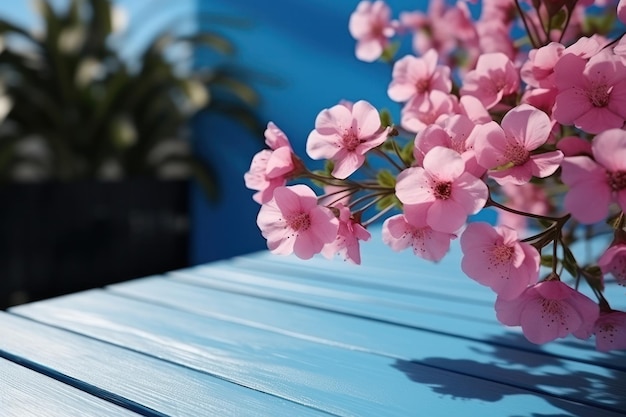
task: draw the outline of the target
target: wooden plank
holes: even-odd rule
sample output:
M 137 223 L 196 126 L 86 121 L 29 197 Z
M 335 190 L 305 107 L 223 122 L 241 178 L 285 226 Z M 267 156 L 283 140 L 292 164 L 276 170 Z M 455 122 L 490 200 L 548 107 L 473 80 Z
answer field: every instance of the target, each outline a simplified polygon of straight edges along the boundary
M 572 356 L 591 362 L 601 357 L 608 366 L 588 364 L 556 357 L 541 351 L 530 349 L 535 346 L 526 341 L 520 334 L 478 333 L 482 340 L 453 337 L 436 332 L 419 330 L 323 311 L 313 311 L 308 308 L 208 289 L 192 289 L 171 280 L 152 279 L 118 285 L 111 289 L 140 299 L 167 304 L 171 307 L 304 339 L 354 350 L 360 350 L 405 361 L 414 361 L 497 381 L 575 399 L 589 399 L 611 407 L 617 399 L 626 398 L 625 374 L 626 355 L 600 353 L 585 347 L 569 346 Z M 576 375 L 583 375 L 606 386 L 604 398 L 596 399 L 581 392 L 590 388 L 584 381 L 575 384 L 578 388 L 568 393 L 562 394 L 563 387 L 569 386 Z M 49 312 L 49 302 L 43 305 L 37 316 L 43 318 L 54 314 L 54 308 Z M 168 300 L 185 300 L 183 306 Z M 437 318 L 433 316 L 433 326 L 437 325 Z M 468 325 L 469 330 L 476 330 Z M 541 383 L 549 380 L 550 384 Z
M 399 310 L 419 312 L 428 311 L 467 319 L 480 320 L 493 316 L 493 304 L 486 301 L 473 301 L 457 295 L 455 291 L 449 291 L 448 296 L 427 291 L 399 292 L 391 292 L 369 287 L 358 287 L 346 282 L 325 280 L 314 281 L 294 276 L 297 271 L 277 271 L 268 266 L 262 270 L 244 270 L 221 264 L 171 272 L 168 276 L 183 281 L 227 290 L 253 292 L 260 294 L 272 294 L 290 296 L 294 298 L 303 298 L 304 302 L 314 302 L 319 299 L 326 300 L 330 299 L 341 300 L 341 303 L 363 305 L 369 308 L 388 308 Z M 463 305 L 463 310 L 459 313 L 459 305 Z M 368 271 L 363 269 L 364 275 Z
M 448 298 L 482 302 L 490 302 L 485 296 L 486 288 L 477 284 L 466 277 L 461 277 L 461 271 L 449 266 L 438 270 L 437 265 L 427 264 L 418 261 L 411 269 L 401 269 L 397 271 L 392 267 L 388 268 L 381 267 L 349 265 L 316 258 L 306 261 L 279 256 L 263 257 L 239 257 L 234 259 L 182 270 L 180 272 L 204 273 L 202 271 L 220 268 L 235 268 L 241 271 L 270 271 L 278 276 L 285 276 L 304 281 L 316 281 L 338 283 L 396 293 L 411 293 L 424 294 L 441 298 Z M 450 286 L 454 286 L 455 291 L 454 295 L 450 291 Z
M 236 257 L 232 259 L 191 269 L 199 272 L 204 268 L 227 266 L 235 266 L 240 269 L 258 271 L 265 269 L 278 272 L 283 276 L 292 279 L 329 281 L 376 288 L 382 291 L 416 292 L 429 293 L 439 297 L 449 297 L 453 292 L 455 297 L 484 302 L 492 305 L 495 298 L 490 290 L 466 277 L 460 267 L 462 255 L 459 242 L 453 240 L 449 252 L 442 261 L 435 263 L 416 257 L 410 250 L 395 252 L 381 242 L 379 227 L 373 227 L 372 231 L 373 237 L 371 241 L 361 244 L 363 262 L 360 266 L 336 260 L 329 260 L 320 256 L 304 261 L 294 256 L 281 256 L 273 255 L 266 251 Z M 585 263 L 596 260 L 608 244 L 607 236 L 601 236 L 587 243 L 581 241 L 574 244 L 571 248 L 581 262 Z M 608 276 L 606 294 L 615 309 L 626 309 L 626 300 L 624 288 L 616 284 L 615 280 Z M 593 294 L 584 283 L 580 286 L 583 293 L 594 299 Z M 541 277 L 549 273 L 548 268 L 542 268 Z
M 169 275 L 176 280 L 190 284 L 262 298 L 386 322 L 397 325 L 427 330 L 479 341 L 497 336 L 500 344 L 518 349 L 520 340 L 520 328 L 505 327 L 496 321 L 494 310 L 486 304 L 464 303 L 459 300 L 442 299 L 426 294 L 420 296 L 416 293 L 394 294 L 373 289 L 326 282 L 316 283 L 308 283 L 275 273 L 269 268 L 263 272 L 226 271 L 221 267 L 214 270 L 207 267 L 202 270 L 202 274 L 191 274 L 190 270 L 178 271 Z M 592 363 L 596 362 L 620 370 L 626 370 L 626 360 L 620 359 L 616 360 L 615 355 L 596 352 L 592 341 L 570 337 L 542 346 L 524 342 L 524 349 L 541 352 L 559 357 Z M 401 301 L 396 303 L 396 295 Z M 450 286 L 450 291 L 454 292 L 454 288 Z
M 395 252 L 381 242 L 376 241 L 367 245 L 368 250 L 363 252 L 363 265 L 356 265 L 335 259 L 331 260 L 318 256 L 306 261 L 293 256 L 284 256 L 274 255 L 266 251 L 236 257 L 232 259 L 191 268 L 196 270 L 225 265 L 246 269 L 262 270 L 268 266 L 272 269 L 299 272 L 292 277 L 297 278 L 349 283 L 353 285 L 372 286 L 383 290 L 410 291 L 421 291 L 428 290 L 445 295 L 450 292 L 441 291 L 449 284 L 465 291 L 458 291 L 457 295 L 473 299 L 484 292 L 484 288 L 464 276 L 460 269 L 461 252 L 459 246 L 452 244 L 450 253 L 441 262 L 435 263 L 418 258 L 409 251 Z
M 337 343 L 322 343 L 282 332 L 217 319 L 119 297 L 98 290 L 34 304 L 12 310 L 21 314 L 103 340 L 210 373 L 246 386 L 339 415 L 377 416 L 384 415 L 412 415 L 425 404 L 429 404 L 429 415 L 461 415 L 502 416 L 512 409 L 524 410 L 524 414 L 562 412 L 566 410 L 581 416 L 592 412 L 615 416 L 609 403 L 602 403 L 603 409 L 557 398 L 568 393 L 562 388 L 568 379 L 567 374 L 553 375 L 543 381 L 550 381 L 554 395 L 541 395 L 536 387 L 528 386 L 529 390 L 519 388 L 515 380 L 526 373 L 521 369 L 507 369 L 509 383 L 503 384 L 465 374 L 470 367 L 457 360 L 462 369 L 446 370 L 434 357 L 430 362 L 370 353 Z M 170 292 L 165 299 L 174 300 L 184 307 L 202 300 L 208 304 L 218 301 L 203 292 L 198 296 L 199 288 L 187 287 L 187 294 Z M 454 390 L 462 387 L 469 392 L 462 403 L 443 398 L 432 385 L 443 384 Z M 386 338 L 392 334 L 387 328 L 379 335 L 380 326 L 370 329 L 371 321 L 361 320 L 355 331 L 373 338 Z M 612 383 L 613 379 L 607 376 L 601 380 L 608 387 L 602 392 L 624 398 L 624 389 Z M 600 370 L 590 366 L 579 366 L 579 372 L 591 378 L 599 377 Z M 429 335 L 415 331 L 403 335 L 417 344 Z M 430 342 L 453 349 L 456 341 L 442 338 Z M 333 323 L 334 317 L 323 315 L 316 323 Z M 343 324 L 342 330 L 347 331 L 357 322 L 353 320 Z M 488 363 L 483 371 L 497 371 L 498 367 Z M 486 405 L 485 399 L 498 398 L 495 403 Z M 554 364 L 549 364 L 548 369 L 555 369 Z M 566 373 L 573 369 L 564 366 Z
M 219 262 L 181 270 L 185 272 L 199 272 L 216 267 L 235 267 L 240 270 L 263 271 L 271 271 L 277 273 L 276 278 L 283 277 L 307 281 L 326 281 L 373 288 L 384 291 L 407 293 L 423 293 L 445 298 L 450 297 L 453 293 L 455 298 L 493 304 L 494 296 L 490 290 L 467 277 L 461 270 L 461 252 L 454 244 L 452 251 L 442 263 L 433 263 L 416 257 L 409 252 L 395 253 L 382 244 L 365 265 L 355 265 L 317 257 L 305 261 L 293 256 L 277 256 L 266 252 L 256 253 Z M 614 279 L 606 277 L 606 293 L 616 308 L 626 309 L 626 300 L 624 287 L 618 285 Z M 583 282 L 580 287 L 584 293 L 593 299 L 593 295 Z M 545 276 L 550 272 L 544 267 L 539 276 Z
M 0 313 L 0 328 L 5 336 L 0 341 L 0 356 L 21 361 L 41 370 L 58 380 L 71 384 L 82 390 L 112 401 L 149 416 L 163 416 L 170 415 L 196 417 L 200 415 L 233 416 L 291 416 L 295 415 L 312 416 L 327 415 L 316 410 L 237 385 L 216 377 L 133 351 L 5 313 Z M 201 360 L 210 361 L 221 361 L 229 358 L 207 355 Z M 138 333 L 134 336 L 140 339 L 150 335 Z M 172 340 L 172 349 L 182 347 Z M 81 312 L 75 312 L 77 316 L 81 317 Z
M 63 417 L 82 417 L 87 416 L 100 417 L 125 417 L 138 416 L 138 414 L 96 397 L 22 366 L 0 358 L 0 408 L 3 417 L 50 417 L 54 416 Z

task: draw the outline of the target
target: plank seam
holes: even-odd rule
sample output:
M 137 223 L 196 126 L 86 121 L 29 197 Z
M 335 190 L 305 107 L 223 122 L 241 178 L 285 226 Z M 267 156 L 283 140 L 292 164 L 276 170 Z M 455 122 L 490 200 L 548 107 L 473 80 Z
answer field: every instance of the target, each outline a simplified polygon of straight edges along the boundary
M 149 358 L 154 359 L 188 370 L 210 376 L 223 381 L 285 401 L 304 407 L 335 417 L 341 417 L 343 416 L 306 404 L 252 387 L 243 384 L 223 376 L 219 375 L 165 358 L 119 344 L 70 329 L 64 327 L 60 325 L 47 323 L 34 318 L 11 311 L 9 313 L 20 318 L 73 334 L 111 346 L 135 353 Z M 55 371 L 24 358 L 0 350 L 0 356 L 20 365 L 20 360 L 26 361 L 23 365 L 30 369 L 51 377 L 65 383 L 64 378 L 76 381 L 80 384 L 80 380 L 58 373 L 55 373 L 63 378 L 60 379 L 54 376 Z M 169 417 L 166 415 L 154 410 L 155 414 L 141 414 L 147 417 Z M 97 390 L 108 393 L 107 391 L 83 382 L 86 386 L 90 386 Z M 143 406 L 130 400 L 126 400 L 149 410 L 153 409 Z M 124 398 L 116 394 L 109 393 L 115 397 Z M 76 388 L 83 389 L 79 386 L 76 386 L 69 383 Z M 45 373 L 47 368 L 51 375 Z M 33 369 L 28 365 L 32 363 Z M 100 397 L 106 399 L 106 397 Z
M 147 417 L 168 417 L 167 415 L 151 408 L 138 403 L 106 390 L 64 374 L 25 358 L 10 353 L 0 349 L 0 357 L 20 366 L 41 374 L 93 396 L 138 414 Z
M 478 343 L 486 344 L 484 340 L 433 329 L 386 319 L 367 316 L 347 311 L 343 311 L 321 306 L 308 304 L 267 296 L 254 295 L 244 292 L 205 285 L 213 290 L 267 300 L 293 306 L 356 318 L 408 329 L 415 330 Z M 224 321 L 236 322 L 223 317 L 211 316 L 193 309 L 187 309 L 183 306 L 173 305 L 153 300 L 148 300 L 139 296 L 120 291 L 113 286 L 105 289 L 116 295 L 148 304 L 152 304 L 178 311 L 214 318 Z M 566 355 L 561 355 L 539 350 L 518 346 L 514 347 L 505 343 L 494 341 L 487 345 L 510 349 L 515 349 L 527 353 L 541 355 L 552 358 L 562 359 L 594 366 L 600 366 L 594 361 Z M 603 363 L 601 366 L 607 369 L 626 373 L 626 368 L 622 366 Z M 405 358 L 398 358 L 364 349 L 358 349 L 364 352 L 395 359 L 407 359 Z M 175 280 L 179 284 L 194 287 L 203 287 L 181 280 Z M 338 343 L 330 345 L 347 349 L 346 345 Z M 318 343 L 324 343 L 318 338 L 305 339 Z M 250 327 L 255 327 L 237 321 L 236 323 Z M 262 328 L 268 331 L 279 333 L 270 328 Z

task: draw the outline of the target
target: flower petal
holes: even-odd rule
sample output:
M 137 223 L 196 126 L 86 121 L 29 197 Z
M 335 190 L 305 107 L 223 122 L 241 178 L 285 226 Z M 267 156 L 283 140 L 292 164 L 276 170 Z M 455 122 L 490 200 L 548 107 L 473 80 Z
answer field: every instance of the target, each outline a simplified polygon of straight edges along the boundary
M 441 181 L 454 181 L 465 171 L 465 164 L 460 154 L 454 150 L 440 146 L 436 146 L 426 153 L 423 164 L 424 169 L 434 178 Z
M 609 129 L 599 134 L 593 139 L 592 146 L 592 150 L 595 160 L 609 171 L 613 172 L 620 171 L 626 171 L 626 131 L 619 129 Z
M 376 108 L 369 103 L 363 100 L 361 100 L 354 103 L 352 111 L 352 116 L 354 119 L 358 132 L 359 137 L 371 136 L 380 130 L 381 126 L 380 116 Z
M 503 130 L 509 135 L 513 136 L 519 144 L 529 151 L 538 148 L 546 142 L 552 130 L 552 126 L 549 117 L 543 112 L 527 104 L 521 104 L 508 112 L 503 118 L 501 124 Z
M 549 176 L 553 174 L 559 167 L 562 161 L 564 156 L 561 151 L 551 151 L 553 152 L 548 152 L 531 156 L 531 160 L 529 162 L 532 171 L 532 175 L 539 178 L 544 178 Z
M 520 319 L 523 333 L 530 342 L 538 344 L 542 344 L 566 336 L 574 330 L 579 328 L 582 322 L 580 315 L 569 303 L 557 300 L 547 300 L 539 297 L 531 299 L 521 312 Z

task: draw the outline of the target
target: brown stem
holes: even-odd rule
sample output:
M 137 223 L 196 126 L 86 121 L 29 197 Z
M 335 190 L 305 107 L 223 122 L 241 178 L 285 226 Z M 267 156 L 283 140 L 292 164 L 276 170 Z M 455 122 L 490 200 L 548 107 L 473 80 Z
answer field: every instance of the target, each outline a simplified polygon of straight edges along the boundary
M 521 18 L 527 34 L 528 34 L 529 39 L 533 48 L 538 48 L 538 45 L 535 40 L 532 34 L 529 26 L 524 14 L 524 12 L 520 5 L 519 0 L 515 0 L 516 7 Z
M 503 205 L 495 201 L 489 196 L 489 197 L 484 207 L 494 206 L 508 212 L 522 216 L 527 217 L 543 220 L 555 222 L 561 222 L 564 224 L 572 215 L 568 214 L 562 217 L 554 217 L 534 214 L 520 211 Z

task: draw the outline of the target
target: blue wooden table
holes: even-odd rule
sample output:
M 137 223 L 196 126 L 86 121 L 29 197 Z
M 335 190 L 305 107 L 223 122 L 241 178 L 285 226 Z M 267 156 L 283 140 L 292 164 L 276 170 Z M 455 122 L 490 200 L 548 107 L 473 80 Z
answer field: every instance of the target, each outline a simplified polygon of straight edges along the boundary
M 309 261 L 258 253 L 26 305 L 0 312 L 0 417 L 9 416 L 385 416 L 536 416 L 626 416 L 626 353 L 600 353 L 593 350 L 592 341 L 566 339 L 540 347 L 526 342 L 518 329 L 506 328 L 495 321 L 492 292 L 468 279 L 460 271 L 458 242 L 444 261 L 437 265 L 419 260 L 410 253 L 394 253 L 376 241 L 363 245 L 363 266 L 315 258 Z M 613 299 L 624 298 L 624 287 L 610 289 Z

